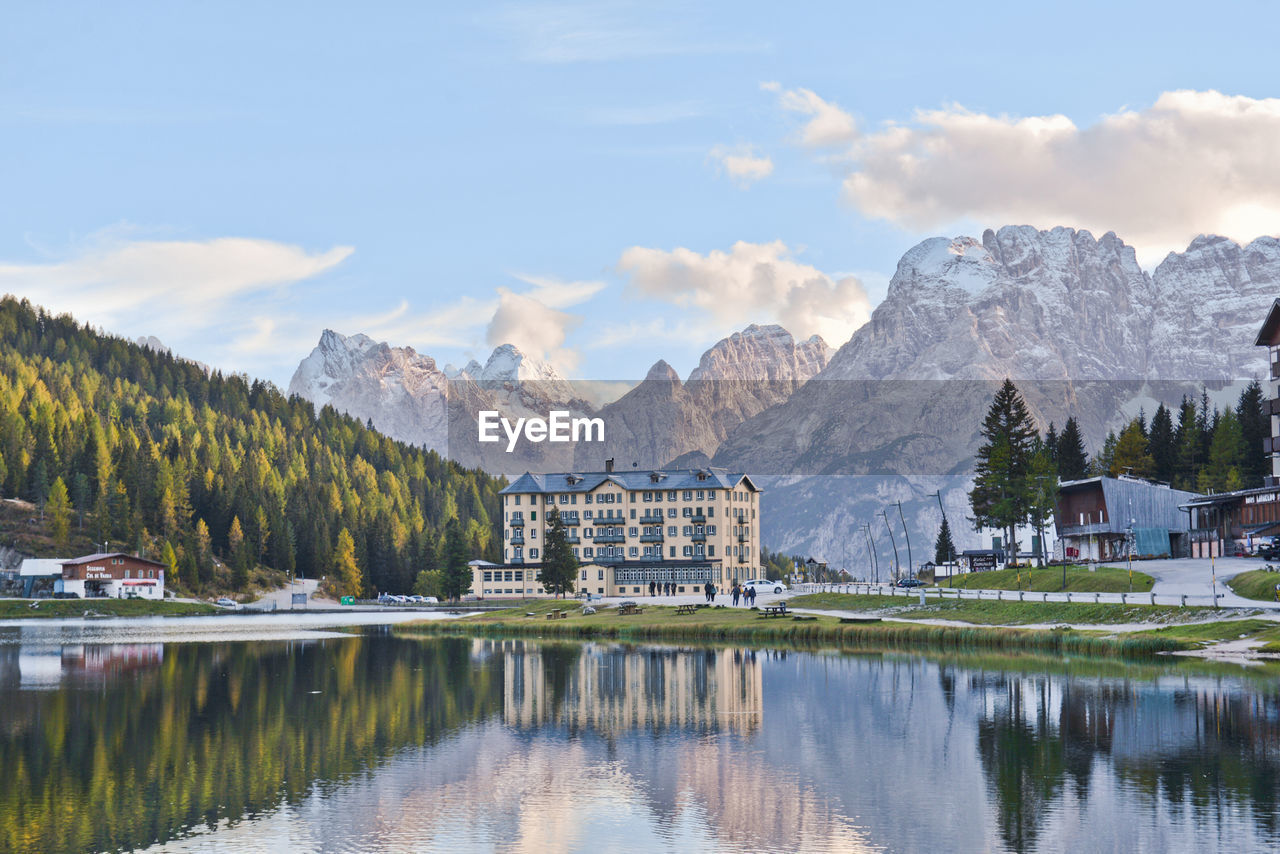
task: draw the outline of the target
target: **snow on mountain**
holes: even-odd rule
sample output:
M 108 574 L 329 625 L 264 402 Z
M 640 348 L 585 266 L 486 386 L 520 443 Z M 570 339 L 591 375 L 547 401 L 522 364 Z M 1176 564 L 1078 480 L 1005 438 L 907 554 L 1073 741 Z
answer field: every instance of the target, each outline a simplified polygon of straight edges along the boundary
M 380 431 L 406 442 L 444 451 L 447 447 L 448 433 L 447 402 L 449 380 L 430 357 L 418 354 L 410 347 L 391 347 L 361 334 L 347 336 L 325 329 L 317 346 L 300 364 L 289 384 L 289 394 L 298 394 L 319 406 L 330 405 L 357 418 L 370 420 Z

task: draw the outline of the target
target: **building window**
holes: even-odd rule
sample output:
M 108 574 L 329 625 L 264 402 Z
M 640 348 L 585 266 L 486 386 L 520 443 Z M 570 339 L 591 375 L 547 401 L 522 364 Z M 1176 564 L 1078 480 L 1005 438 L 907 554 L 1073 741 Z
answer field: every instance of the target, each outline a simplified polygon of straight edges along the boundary
M 693 552 L 692 550 L 692 546 L 686 544 L 683 548 L 683 556 L 688 557 L 692 556 Z
M 604 578 L 604 571 L 605 570 L 602 569 L 598 570 L 598 580 L 603 582 Z
M 674 546 L 670 546 L 670 557 L 675 558 L 676 556 L 676 547 Z
M 684 501 L 688 501 L 692 500 L 692 496 L 693 494 L 691 490 L 684 490 L 682 493 L 682 498 Z
M 715 557 L 715 548 L 714 544 L 710 544 L 707 548 L 707 557 Z
M 593 494 L 585 494 L 585 504 L 592 504 L 594 498 Z
M 705 496 L 705 491 L 700 489 L 699 489 L 696 496 L 698 501 L 704 500 Z
M 638 534 L 638 529 L 635 525 L 628 528 L 628 535 L 635 538 Z
M 643 493 L 643 503 L 651 503 L 653 499 L 653 493 L 647 491 Z
M 667 500 L 673 502 L 677 500 L 677 493 L 674 489 L 667 492 Z
M 534 547 L 530 549 L 529 555 L 531 559 L 538 559 L 538 548 Z
M 682 531 L 682 535 L 687 537 L 692 536 L 693 532 L 693 526 L 689 525 L 684 525 Z
M 697 544 L 695 547 L 695 554 L 698 556 L 704 556 L 704 544 Z
M 628 550 L 628 555 L 633 558 L 638 556 L 638 548 L 634 546 L 630 546 Z
M 682 516 L 687 519 L 693 515 L 693 507 L 685 506 L 682 510 Z
M 520 506 L 521 500 L 521 496 L 517 495 L 513 497 L 515 498 L 514 502 L 515 506 Z
M 580 580 L 585 581 L 587 578 L 587 572 L 584 568 L 581 572 Z
M 492 578 L 493 572 L 491 571 L 484 571 L 483 576 L 483 582 L 492 582 Z
M 594 555 L 594 547 L 584 547 L 584 557 L 588 559 L 592 558 Z
M 706 527 L 706 531 L 707 535 L 711 536 L 715 536 L 717 532 L 716 525 L 712 524 L 708 524 Z

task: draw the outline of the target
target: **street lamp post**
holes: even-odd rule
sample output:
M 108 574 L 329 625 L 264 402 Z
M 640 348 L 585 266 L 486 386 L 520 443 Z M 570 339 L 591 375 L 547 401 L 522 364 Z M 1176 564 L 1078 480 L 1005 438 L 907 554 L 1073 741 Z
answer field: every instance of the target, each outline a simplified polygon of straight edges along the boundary
M 868 545 L 872 560 L 872 564 L 874 568 L 875 582 L 878 586 L 879 582 L 878 554 L 875 545 L 870 523 L 864 523 L 862 527 L 868 539 Z
M 906 524 L 901 501 L 896 502 L 899 511 L 900 519 L 904 529 L 904 536 L 906 543 L 908 554 L 909 576 L 914 578 L 914 565 L 912 556 L 908 530 Z
M 892 529 L 888 519 L 886 510 L 882 510 L 881 514 L 886 523 L 886 527 L 890 537 L 895 557 L 894 568 L 896 577 L 900 572 L 900 559 L 896 547 L 896 541 L 892 533 Z
M 948 587 L 952 587 L 952 579 L 955 567 L 955 563 L 954 542 L 950 543 L 949 556 L 950 563 L 948 569 Z M 940 490 L 937 490 L 933 495 L 938 501 L 944 524 L 946 523 L 946 519 L 945 508 L 941 500 Z

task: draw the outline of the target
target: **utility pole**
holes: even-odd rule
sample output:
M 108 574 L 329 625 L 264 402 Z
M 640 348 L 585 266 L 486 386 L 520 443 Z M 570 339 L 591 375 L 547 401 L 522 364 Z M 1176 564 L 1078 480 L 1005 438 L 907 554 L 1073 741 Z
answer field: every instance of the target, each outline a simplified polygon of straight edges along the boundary
M 896 547 L 896 541 L 892 533 L 891 526 L 888 519 L 886 510 L 882 510 L 881 514 L 885 521 L 886 525 L 891 541 L 895 558 L 894 567 L 896 575 L 900 574 L 900 559 Z M 897 578 L 895 576 L 894 580 L 896 582 Z
M 908 529 L 906 524 L 901 501 L 897 501 L 897 506 L 899 510 L 900 517 L 904 530 L 904 536 L 906 543 L 908 554 L 909 576 L 914 578 L 915 576 Z

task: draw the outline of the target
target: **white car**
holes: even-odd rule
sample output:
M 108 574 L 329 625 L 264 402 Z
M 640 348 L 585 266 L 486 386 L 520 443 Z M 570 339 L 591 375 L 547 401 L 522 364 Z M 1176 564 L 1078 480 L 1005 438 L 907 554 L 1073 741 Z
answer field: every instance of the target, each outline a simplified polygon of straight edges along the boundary
M 754 588 L 757 593 L 764 592 L 771 592 L 777 594 L 782 593 L 788 589 L 786 585 L 781 581 L 772 581 L 765 579 L 753 579 L 744 582 L 743 586 Z

